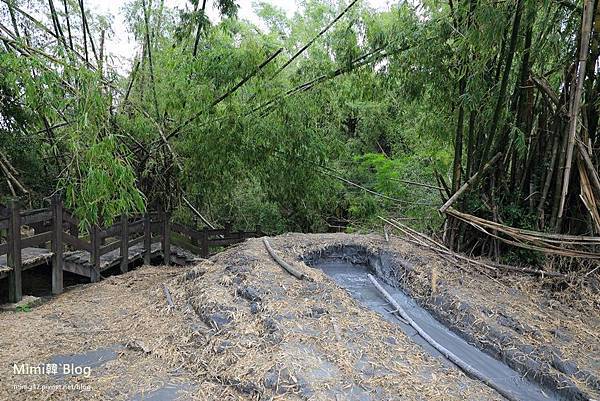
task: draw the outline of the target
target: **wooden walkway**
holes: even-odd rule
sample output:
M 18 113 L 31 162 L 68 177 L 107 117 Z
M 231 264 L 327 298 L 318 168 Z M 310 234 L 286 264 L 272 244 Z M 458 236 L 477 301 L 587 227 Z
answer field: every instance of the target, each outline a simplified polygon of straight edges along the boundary
M 49 264 L 52 269 L 52 293 L 57 294 L 63 291 L 63 272 L 66 271 L 88 277 L 93 282 L 102 278 L 102 273 L 109 269 L 119 266 L 122 273 L 128 271 L 131 265 L 141 260 L 146 264 L 159 260 L 163 263 L 184 265 L 194 263 L 209 256 L 211 248 L 227 246 L 243 241 L 247 238 L 262 235 L 259 230 L 252 232 L 231 232 L 229 225 L 222 229 L 201 230 L 174 222 L 167 213 L 149 213 L 142 216 L 121 216 L 120 221 L 109 228 L 92 227 L 86 236 L 79 236 L 79 220 L 63 209 L 63 203 L 55 197 L 50 208 L 20 211 L 17 201 L 12 201 L 7 216 L 0 216 L 0 230 L 7 230 L 7 243 L 0 243 L 0 279 L 9 279 L 9 301 L 18 302 L 22 297 L 22 271 L 38 266 Z M 24 225 L 34 230 L 33 235 L 23 236 L 21 230 Z
M 63 270 L 91 278 L 93 274 L 93 267 L 90 261 L 91 253 L 79 250 L 77 251 L 70 251 L 63 253 Z M 25 248 L 21 250 L 22 267 L 22 271 L 35 267 L 51 263 L 52 258 L 54 254 L 46 248 Z M 179 247 L 171 247 L 171 262 L 177 265 L 186 265 L 195 263 L 203 259 L 196 255 Z M 115 250 L 100 256 L 100 273 L 119 265 L 121 261 L 120 250 Z M 144 249 L 142 245 L 136 245 L 128 249 L 128 264 L 130 265 L 142 259 L 144 255 Z M 0 255 L 0 279 L 6 278 L 13 269 L 8 266 L 7 255 Z M 151 259 L 163 259 L 160 243 L 153 243 L 151 249 Z

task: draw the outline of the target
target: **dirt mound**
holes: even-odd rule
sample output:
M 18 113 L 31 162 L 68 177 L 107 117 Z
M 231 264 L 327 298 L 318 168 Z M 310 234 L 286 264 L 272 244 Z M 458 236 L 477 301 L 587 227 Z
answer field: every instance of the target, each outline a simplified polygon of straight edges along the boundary
M 296 263 L 311 280 L 298 280 L 287 273 L 268 256 L 260 240 L 251 240 L 241 246 L 218 255 L 210 261 L 200 265 L 187 275 L 176 280 L 170 286 L 177 307 L 185 310 L 190 324 L 195 328 L 198 351 L 194 358 L 198 373 L 206 376 L 215 386 L 226 386 L 228 396 L 265 399 L 285 395 L 284 399 L 355 400 L 489 400 L 502 398 L 486 387 L 425 353 L 395 325 L 388 322 L 375 313 L 366 309 L 319 271 Z M 274 238 L 271 245 L 290 261 L 312 248 L 309 239 L 318 239 L 323 244 L 349 240 L 346 236 L 309 236 L 292 235 Z

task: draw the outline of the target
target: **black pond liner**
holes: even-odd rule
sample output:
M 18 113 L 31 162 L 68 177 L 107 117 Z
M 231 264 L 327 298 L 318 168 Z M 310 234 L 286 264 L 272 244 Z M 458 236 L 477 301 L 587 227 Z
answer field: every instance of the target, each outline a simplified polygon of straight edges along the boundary
M 375 253 L 360 245 L 335 245 L 324 249 L 306 253 L 299 258 L 311 267 L 320 269 L 354 297 L 364 306 L 376 311 L 389 321 L 399 325 L 407 335 L 431 354 L 442 359 L 445 364 L 455 366 L 434 348 L 421 338 L 412 327 L 401 322 L 389 312 L 392 308 L 374 287 L 367 277 L 367 273 L 374 275 L 385 288 L 417 323 L 434 339 L 463 360 L 487 376 L 495 383 L 519 399 L 530 401 L 564 400 L 569 401 L 590 399 L 574 386 L 559 389 L 555 382 L 541 374 L 533 374 L 537 382 L 524 378 L 525 373 L 519 373 L 513 369 L 521 370 L 517 363 L 512 364 L 504 355 L 498 355 L 497 350 L 491 349 L 480 349 L 469 343 L 463 337 L 468 337 L 468 333 L 455 332 L 439 321 L 445 321 L 434 309 L 429 311 L 420 306 L 417 302 L 402 291 L 402 282 L 414 266 L 412 262 L 396 254 L 382 250 Z M 499 357 L 504 358 L 509 365 L 497 359 Z M 478 343 L 475 339 L 469 338 L 471 343 Z

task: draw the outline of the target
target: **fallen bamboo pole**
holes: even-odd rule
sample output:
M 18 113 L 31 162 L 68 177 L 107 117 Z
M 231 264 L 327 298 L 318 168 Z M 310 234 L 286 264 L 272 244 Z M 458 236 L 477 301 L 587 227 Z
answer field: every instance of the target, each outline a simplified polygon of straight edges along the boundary
M 267 250 L 270 255 L 282 268 L 295 277 L 300 280 L 305 279 L 309 280 L 309 277 L 304 274 L 293 267 L 286 262 L 279 256 L 275 252 L 271 246 L 266 238 L 263 238 L 263 242 Z
M 450 250 L 442 244 L 423 234 L 406 226 L 402 226 L 400 223 L 393 219 L 388 220 L 380 216 L 377 216 L 382 220 L 398 230 L 405 235 L 412 236 L 413 240 L 404 239 L 412 243 L 433 250 L 445 259 L 457 264 L 459 260 L 453 261 L 449 258 L 453 257 L 462 260 L 468 263 L 472 263 L 485 268 L 493 270 L 499 269 L 529 274 L 559 278 L 567 278 L 564 274 L 558 272 L 554 272 L 502 264 L 490 261 L 484 262 L 464 256 Z M 431 243 L 431 245 L 417 239 L 417 235 Z
M 368 274 L 368 278 L 385 299 L 393 306 L 403 319 L 407 321 L 410 326 L 417 331 L 420 336 L 445 357 L 461 369 L 468 375 L 477 379 L 484 383 L 496 391 L 501 395 L 510 401 L 521 401 L 513 393 L 500 387 L 489 378 L 440 344 L 427 334 L 406 312 L 398 303 L 381 285 L 371 274 Z

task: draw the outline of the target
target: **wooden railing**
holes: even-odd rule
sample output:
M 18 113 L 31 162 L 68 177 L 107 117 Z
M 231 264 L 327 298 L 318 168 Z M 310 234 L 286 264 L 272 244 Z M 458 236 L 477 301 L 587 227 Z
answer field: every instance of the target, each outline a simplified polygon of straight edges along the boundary
M 199 230 L 174 222 L 170 223 L 171 238 L 174 243 L 204 258 L 208 257 L 210 247 L 222 247 L 232 245 L 243 241 L 248 238 L 263 236 L 259 226 L 253 232 L 235 231 L 231 231 L 231 223 L 227 223 L 223 229 L 207 229 Z
M 224 229 L 199 229 L 172 221 L 171 216 L 164 212 L 151 212 L 143 215 L 121 216 L 118 222 L 107 228 L 92 226 L 87 237 L 79 236 L 79 221 L 69 212 L 63 208 L 63 204 L 58 197 L 53 197 L 50 208 L 31 210 L 20 210 L 18 200 L 11 201 L 9 207 L 0 218 L 0 230 L 7 230 L 7 243 L 0 243 L 0 256 L 7 255 L 9 290 L 9 301 L 16 302 L 22 298 L 22 273 L 23 269 L 22 250 L 26 248 L 48 248 L 52 261 L 52 294 L 60 294 L 63 290 L 63 278 L 65 245 L 69 251 L 84 251 L 89 253 L 89 262 L 92 268 L 90 278 L 92 282 L 100 279 L 102 256 L 119 250 L 119 263 L 121 272 L 127 272 L 129 263 L 129 250 L 138 245 L 142 245 L 144 264 L 151 264 L 152 244 L 159 242 L 165 264 L 171 264 L 171 242 L 201 257 L 208 257 L 211 247 L 221 247 L 241 242 L 247 238 L 262 235 L 259 228 L 252 232 L 232 232 L 230 223 Z M 34 229 L 34 235 L 26 237 L 21 235 L 21 229 L 24 225 Z

